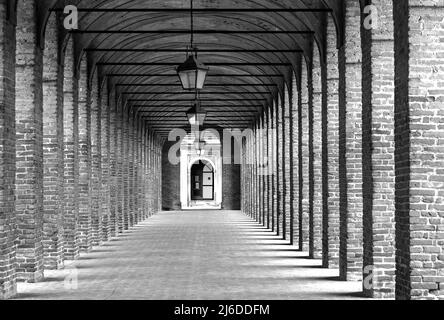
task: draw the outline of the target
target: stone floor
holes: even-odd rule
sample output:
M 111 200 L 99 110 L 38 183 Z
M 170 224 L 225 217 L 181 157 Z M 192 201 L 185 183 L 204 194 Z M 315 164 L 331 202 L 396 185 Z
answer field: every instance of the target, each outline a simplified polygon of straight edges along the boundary
M 320 268 L 321 261 L 308 259 L 306 253 L 299 252 L 267 230 L 237 211 L 188 211 L 186 212 L 163 212 L 126 232 L 119 237 L 87 253 L 82 254 L 80 260 L 67 262 L 65 270 L 45 272 L 45 282 L 34 284 L 19 283 L 18 288 L 18 299 L 149 299 L 164 300 L 225 299 L 360 299 L 361 283 L 337 281 L 338 270 L 328 270 Z

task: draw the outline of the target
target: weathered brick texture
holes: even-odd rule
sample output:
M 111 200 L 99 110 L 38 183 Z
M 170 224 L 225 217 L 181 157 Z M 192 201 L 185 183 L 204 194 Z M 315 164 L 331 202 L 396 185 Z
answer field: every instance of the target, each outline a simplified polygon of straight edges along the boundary
M 309 251 L 309 246 L 310 206 L 309 197 L 310 193 L 309 190 L 310 185 L 309 162 L 309 105 L 310 101 L 309 92 L 310 94 L 309 85 L 311 88 L 311 81 L 309 84 L 308 71 L 308 64 L 303 59 L 301 67 L 301 90 L 300 94 L 301 98 L 300 105 L 300 119 L 299 124 L 300 140 L 299 142 L 301 146 L 300 150 L 301 154 L 300 164 L 302 173 L 300 177 L 301 181 L 300 188 L 301 207 L 299 212 L 300 216 L 300 236 L 301 234 L 300 249 L 303 251 Z
M 58 44 L 59 36 L 56 14 L 50 16 L 46 30 L 43 63 L 43 146 L 44 152 L 43 157 L 44 161 L 43 188 L 44 196 L 43 231 L 44 269 L 61 269 L 64 265 L 63 215 L 64 196 L 63 191 L 64 150 L 63 137 L 63 83 L 64 69 L 61 63 L 62 59 Z
M 79 194 L 79 175 L 78 152 L 79 130 L 78 89 L 78 80 L 75 71 L 73 44 L 72 39 L 69 39 L 65 51 L 64 64 L 65 68 L 64 85 L 64 211 L 63 215 L 64 247 L 65 258 L 69 260 L 77 259 L 79 255 L 79 236 L 78 229 L 79 207 L 77 199 Z
M 285 222 L 284 209 L 285 201 L 284 196 L 285 192 L 284 169 L 285 171 L 284 156 L 285 149 L 284 140 L 284 134 L 283 127 L 284 129 L 283 116 L 284 109 L 283 102 L 281 96 L 279 96 L 275 106 L 276 106 L 276 123 L 277 135 L 276 139 L 277 157 L 277 204 L 278 208 L 277 221 L 277 234 L 283 236 L 285 231 L 284 228 Z
M 15 198 L 16 218 L 18 239 L 16 272 L 19 280 L 33 282 L 40 281 L 43 277 L 43 144 L 43 95 L 42 86 L 43 56 L 42 51 L 38 44 L 38 28 L 36 14 L 37 1 L 26 1 L 20 0 L 17 4 L 17 13 L 16 54 L 16 111 L 15 115 L 16 129 L 16 182 Z
M 110 151 L 110 111 L 109 96 L 108 83 L 105 81 L 102 85 L 100 90 L 101 108 L 101 227 L 102 231 L 101 235 L 103 241 L 108 241 L 110 237 Z
M 361 26 L 363 63 L 362 68 L 363 75 L 362 102 L 363 121 L 362 126 L 363 136 L 362 140 L 363 166 L 363 212 L 364 278 L 372 275 L 372 282 L 364 281 L 364 292 L 369 296 L 379 298 L 394 298 L 395 288 L 395 160 L 394 153 L 395 147 L 394 128 L 394 57 L 393 10 L 392 3 L 385 1 L 376 0 L 367 2 L 377 7 L 379 11 L 379 22 L 384 28 L 375 27 L 371 29 L 365 28 L 363 19 Z M 362 19 L 367 18 L 363 14 Z
M 418 1 L 411 0 L 394 2 L 395 40 L 395 83 L 396 189 L 396 298 L 401 299 L 435 299 L 444 297 L 444 242 L 443 187 L 444 175 L 442 159 L 444 155 L 443 125 L 444 111 L 443 106 L 444 96 L 442 76 L 444 67 L 443 16 L 443 0 Z
M 344 43 L 339 50 L 339 119 L 340 141 L 339 157 L 340 163 L 339 169 L 340 177 L 340 278 L 346 280 L 362 280 L 362 257 L 363 253 L 362 244 L 362 137 L 362 61 L 360 29 L 360 5 L 358 1 L 345 0 Z
M 92 248 L 91 200 L 91 105 L 90 88 L 88 88 L 88 68 L 86 58 L 81 61 L 79 73 L 79 100 L 78 104 L 79 108 L 79 140 L 78 144 L 79 182 L 79 196 L 77 200 L 79 207 L 79 223 L 78 228 L 79 232 L 80 250 L 87 252 Z
M 101 137 L 102 132 L 101 125 L 101 115 L 102 111 L 99 93 L 99 80 L 97 74 L 93 76 L 93 80 L 91 86 L 91 162 L 91 202 L 92 200 L 91 209 L 91 216 L 92 232 L 91 237 L 92 245 L 95 246 L 101 244 L 102 240 L 102 215 L 101 217 L 102 207 L 101 195 L 102 179 L 101 165 L 102 160 Z
M 310 205 L 310 242 L 309 255 L 311 258 L 322 259 L 322 221 L 323 203 L 322 184 L 323 184 L 322 159 L 322 73 L 321 58 L 318 46 L 314 43 L 312 58 L 313 56 L 312 69 L 312 105 L 310 115 L 310 175 L 311 188 Z
M 327 19 L 327 26 L 326 30 L 327 34 L 326 61 L 327 65 L 326 70 L 326 87 L 327 113 L 327 141 L 323 142 L 327 144 L 327 149 L 328 197 L 327 202 L 329 207 L 323 213 L 328 215 L 324 219 L 323 230 L 324 228 L 323 259 L 323 266 L 330 268 L 337 268 L 339 265 L 339 204 L 340 197 L 339 192 L 339 98 L 338 94 L 339 88 L 339 78 L 337 40 L 336 29 L 332 16 Z
M 291 199 L 292 175 L 291 176 L 292 168 L 291 138 L 292 136 L 290 129 L 291 129 L 290 121 L 291 119 L 290 104 L 291 104 L 289 92 L 286 85 L 284 89 L 283 110 L 283 145 L 284 151 L 283 155 L 284 171 L 284 207 L 283 205 L 284 213 L 284 239 L 292 242 L 292 210 Z
M 17 241 L 15 206 L 14 197 L 16 165 L 15 167 L 16 150 L 15 141 L 16 141 L 15 128 L 15 52 L 16 44 L 15 21 L 15 16 L 11 16 L 7 20 L 7 13 L 8 7 L 4 1 L 0 5 L 0 178 L 2 186 L 0 192 L 0 299 L 6 299 L 15 295 L 17 291 L 16 281 L 17 277 L 15 270 L 16 262 L 16 239 Z
M 109 228 L 110 237 L 116 237 L 118 234 L 119 225 L 120 217 L 119 219 L 118 202 L 118 167 L 117 169 L 118 163 L 119 152 L 118 145 L 118 134 L 117 127 L 120 120 L 117 115 L 115 94 L 115 90 L 112 90 L 109 94 L 109 130 L 110 134 L 109 165 L 109 184 L 110 196 L 109 209 L 110 211 Z
M 291 124 L 292 128 L 291 133 L 292 153 L 292 192 L 293 194 L 292 198 L 293 218 L 293 244 L 299 247 L 300 243 L 300 195 L 299 191 L 300 187 L 300 160 L 299 127 L 299 112 L 300 88 L 298 84 L 298 80 L 295 73 L 293 75 L 292 81 L 291 102 Z

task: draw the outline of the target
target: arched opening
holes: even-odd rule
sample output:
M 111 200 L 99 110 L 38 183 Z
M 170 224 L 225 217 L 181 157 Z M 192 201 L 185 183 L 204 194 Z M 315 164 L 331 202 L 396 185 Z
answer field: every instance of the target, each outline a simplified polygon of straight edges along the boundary
M 191 200 L 195 201 L 204 200 L 214 200 L 214 169 L 210 162 L 203 160 L 199 160 L 193 164 L 191 168 Z
M 181 209 L 221 209 L 222 205 L 222 166 L 221 143 L 219 133 L 215 130 L 208 129 L 200 133 L 199 144 L 196 144 L 196 137 L 194 132 L 189 134 L 182 140 L 180 151 L 180 195 Z

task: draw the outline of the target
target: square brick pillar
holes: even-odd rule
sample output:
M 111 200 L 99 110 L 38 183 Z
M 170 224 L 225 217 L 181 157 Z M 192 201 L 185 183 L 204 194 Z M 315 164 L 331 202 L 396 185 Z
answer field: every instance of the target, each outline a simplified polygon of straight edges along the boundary
M 135 115 L 131 109 L 129 116 L 129 120 L 128 143 L 128 184 L 129 192 L 128 196 L 129 196 L 128 202 L 129 208 L 129 224 L 131 228 L 136 224 L 135 205 L 134 201 L 135 199 L 135 185 L 134 181 L 135 173 L 135 121 L 134 119 Z
M 277 234 L 283 237 L 285 232 L 285 224 L 284 207 L 285 203 L 284 198 L 285 191 L 284 178 L 284 172 L 285 168 L 284 159 L 285 145 L 284 147 L 283 114 L 284 108 L 282 99 L 279 94 L 276 104 L 276 125 L 277 131 L 276 144 L 277 152 L 276 156 L 277 162 L 277 204 L 278 208 L 277 215 Z
M 258 161 L 257 166 L 258 182 L 258 186 L 259 204 L 259 221 L 263 226 L 264 224 L 264 196 L 263 173 L 263 147 L 262 130 L 263 130 L 261 117 L 259 117 L 258 120 L 258 126 L 257 124 L 258 132 L 257 138 L 258 140 Z
M 273 156 L 272 161 L 273 183 L 272 198 L 273 196 L 273 229 L 278 235 L 279 231 L 278 206 L 278 159 L 277 136 L 278 132 L 277 127 L 277 104 L 274 100 L 271 109 L 272 139 L 272 154 Z
M 155 175 L 154 162 L 154 136 L 153 132 L 150 132 L 149 141 L 149 156 L 150 166 L 149 175 L 149 196 L 150 210 L 150 214 L 151 216 L 155 213 L 154 208 L 154 198 L 155 200 L 154 191 L 154 179 Z
M 339 220 L 339 205 L 340 201 L 339 176 L 339 77 L 337 40 L 336 27 L 332 17 L 328 17 L 326 30 L 327 34 L 326 59 L 327 63 L 325 77 L 326 102 L 327 110 L 326 114 L 327 120 L 327 127 L 326 141 L 323 142 L 327 144 L 327 164 L 328 181 L 327 185 L 328 191 L 327 208 L 324 212 L 324 219 L 323 228 L 324 232 L 323 251 L 323 266 L 327 268 L 339 268 L 339 245 L 340 241 Z
M 43 228 L 44 269 L 62 269 L 64 264 L 63 219 L 63 205 L 64 201 L 63 188 L 63 154 L 64 150 L 63 141 L 63 79 L 64 69 L 61 63 L 62 59 L 58 44 L 59 42 L 59 35 L 56 15 L 54 14 L 49 17 L 46 29 L 44 54 L 43 61 L 43 133 L 44 165 L 43 186 L 44 198 L 43 207 L 44 207 Z
M 0 179 L 2 183 L 0 190 L 0 299 L 7 299 L 15 296 L 17 291 L 15 266 L 16 262 L 16 243 L 17 237 L 16 230 L 15 199 L 14 195 L 16 166 L 15 165 L 16 151 L 15 143 L 16 139 L 15 128 L 15 52 L 16 44 L 15 21 L 15 16 L 14 12 L 7 12 L 8 7 L 3 1 L 0 5 L 0 80 L 0 123 Z
M 444 28 L 444 9 L 440 0 L 422 1 L 411 0 L 393 2 L 393 8 L 395 31 L 395 130 L 396 200 L 396 299 L 444 299 L 444 293 L 444 170 L 443 162 L 444 156 L 444 111 L 443 104 L 444 98 L 443 81 L 444 59 L 444 44 L 443 40 Z
M 67 45 L 65 52 L 64 98 L 64 211 L 63 215 L 64 247 L 65 258 L 68 260 L 76 260 L 79 256 L 79 237 L 78 228 L 79 208 L 78 204 L 79 190 L 79 172 L 78 151 L 79 129 L 78 80 L 75 70 L 74 56 L 72 40 L 70 40 Z
M 395 170 L 394 101 L 394 53 L 393 4 L 386 1 L 377 0 L 368 2 L 376 7 L 378 11 L 378 25 L 371 28 L 365 26 L 366 14 L 362 13 L 361 22 L 362 49 L 363 53 L 363 122 L 362 126 L 363 134 L 363 236 L 364 250 L 363 289 L 365 294 L 370 297 L 381 298 L 395 298 Z
M 255 131 L 255 163 L 254 161 L 255 169 L 255 174 L 256 196 L 256 218 L 257 222 L 262 223 L 262 200 L 261 185 L 260 166 L 261 162 L 260 158 L 261 156 L 260 151 L 261 153 L 260 138 L 260 124 L 257 118 L 256 122 Z
M 267 171 L 268 193 L 268 216 L 267 218 L 269 222 L 267 227 L 271 230 L 275 229 L 274 228 L 274 207 L 273 203 L 274 203 L 273 199 L 274 195 L 274 182 L 273 169 L 274 165 L 273 148 L 273 137 L 272 114 L 272 110 L 270 106 L 266 110 L 267 139 L 267 146 L 268 144 L 267 152 L 267 156 L 268 160 L 267 165 Z
M 109 92 L 109 141 L 109 190 L 110 194 L 109 209 L 110 214 L 109 225 L 109 229 L 110 237 L 116 237 L 118 233 L 119 226 L 118 211 L 118 190 L 117 192 L 118 184 L 117 166 L 118 160 L 118 145 L 117 122 L 121 120 L 117 116 L 115 95 L 116 95 L 115 89 Z
M 300 192 L 301 203 L 300 218 L 300 225 L 301 243 L 300 250 L 309 252 L 310 213 L 310 181 L 309 166 L 310 162 L 309 137 L 309 113 L 310 103 L 309 92 L 310 94 L 309 86 L 311 86 L 311 80 L 309 83 L 308 72 L 308 64 L 303 58 L 301 68 L 301 90 L 300 94 L 301 98 L 300 110 L 301 108 L 300 117 L 300 140 L 299 142 L 301 146 L 301 160 L 300 164 L 302 169 L 300 179 L 301 179 Z
M 90 91 L 88 87 L 88 68 L 86 59 L 85 58 L 81 60 L 80 70 L 79 93 L 79 196 L 78 200 L 79 206 L 79 231 L 80 251 L 88 252 L 92 247 L 91 235 L 92 231 L 91 218 L 91 141 L 91 112 Z
M 292 200 L 293 222 L 293 243 L 299 247 L 300 241 L 300 200 L 300 178 L 301 174 L 300 169 L 300 159 L 299 128 L 299 102 L 300 94 L 299 96 L 300 89 L 298 86 L 298 80 L 294 73 L 292 79 L 291 102 L 290 100 L 291 105 L 290 110 L 291 116 L 290 120 L 291 124 L 291 131 L 290 135 L 292 160 L 291 164 L 292 168 Z
M 102 175 L 101 184 L 101 225 L 102 231 L 101 235 L 104 242 L 108 241 L 110 237 L 110 188 L 109 184 L 110 174 L 110 118 L 109 84 L 105 79 L 105 83 L 101 87 L 100 93 L 101 105 L 101 151 L 102 155 L 101 164 L 101 177 Z
M 247 157 L 246 155 L 247 163 L 247 212 L 250 217 L 253 217 L 252 212 L 252 174 L 251 169 L 252 167 L 251 162 L 252 164 L 251 153 L 251 143 L 252 133 L 251 133 L 247 136 L 246 143 L 246 149 Z
M 16 183 L 15 198 L 18 240 L 17 253 L 17 263 L 16 268 L 19 280 L 34 282 L 43 280 L 43 146 L 43 99 L 42 84 L 43 62 L 42 50 L 38 44 L 37 5 L 37 1 L 18 1 L 17 13 L 16 46 L 16 111 L 15 115 L 16 129 Z
M 267 228 L 267 224 L 269 224 L 268 213 L 268 159 L 267 153 L 268 151 L 267 138 L 267 130 L 265 118 L 265 113 L 263 112 L 260 119 L 261 127 L 261 150 L 262 148 L 261 155 L 261 170 L 262 188 L 263 192 L 262 195 L 263 217 L 263 226 Z
M 363 209 L 362 196 L 362 77 L 362 61 L 360 27 L 360 5 L 358 1 L 345 0 L 344 42 L 339 51 L 339 74 L 340 78 L 339 85 L 339 119 L 340 141 L 339 157 L 340 163 L 339 171 L 340 175 L 340 278 L 344 280 L 361 280 L 363 263 L 362 224 L 362 213 Z
M 265 110 L 261 117 L 262 128 L 263 128 L 262 134 L 263 156 L 262 154 L 263 162 L 262 166 L 263 184 L 263 190 L 264 190 L 263 194 L 264 216 L 264 225 L 266 228 L 270 228 L 270 213 L 269 196 L 270 198 L 269 191 L 269 157 L 268 152 L 269 148 L 268 139 L 268 129 L 267 116 Z
M 284 229 L 284 239 L 292 242 L 293 237 L 292 232 L 293 211 L 291 199 L 292 177 L 292 164 L 291 141 L 291 124 L 290 126 L 291 119 L 290 104 L 291 104 L 289 92 L 286 85 L 284 89 L 283 110 L 283 147 L 284 151 L 283 155 L 284 171 L 284 216 L 285 220 Z
M 102 225 L 101 218 L 102 206 L 101 195 L 102 179 L 101 164 L 102 160 L 101 137 L 102 132 L 101 123 L 101 104 L 99 92 L 99 80 L 96 74 L 93 78 L 91 85 L 91 198 L 92 202 L 91 207 L 91 216 L 92 232 L 91 237 L 93 246 L 97 246 L 101 244 L 102 238 Z
M 124 230 L 124 189 L 123 166 L 124 153 L 123 142 L 123 114 L 121 105 L 118 102 L 116 105 L 116 181 L 117 185 L 116 192 L 116 202 L 117 218 L 118 234 L 122 233 Z
M 143 212 L 144 214 L 143 205 L 143 186 L 142 182 L 143 176 L 143 158 L 141 152 L 143 146 L 142 135 L 143 130 L 142 129 L 142 123 L 140 118 L 136 116 L 137 131 L 136 129 L 137 138 L 136 163 L 137 173 L 135 174 L 136 186 L 137 193 L 136 194 L 136 207 L 137 223 L 143 222 Z
M 123 151 L 122 158 L 123 163 L 122 165 L 123 187 L 123 206 L 122 211 L 123 209 L 124 225 L 124 230 L 128 230 L 130 226 L 130 215 L 129 194 L 130 190 L 129 189 L 129 119 L 128 110 L 124 109 L 123 112 L 123 116 L 122 120 L 123 124 L 122 131 L 123 129 L 122 153 Z
M 310 236 L 309 257 L 316 259 L 322 259 L 322 229 L 323 207 L 323 172 L 322 168 L 323 162 L 323 157 L 322 106 L 322 63 L 318 46 L 313 42 L 312 53 L 312 69 L 311 76 L 312 84 L 310 89 L 312 90 L 311 97 L 311 105 L 309 113 L 310 121 L 310 140 L 309 144 L 310 148 L 310 189 L 311 196 L 310 207 Z

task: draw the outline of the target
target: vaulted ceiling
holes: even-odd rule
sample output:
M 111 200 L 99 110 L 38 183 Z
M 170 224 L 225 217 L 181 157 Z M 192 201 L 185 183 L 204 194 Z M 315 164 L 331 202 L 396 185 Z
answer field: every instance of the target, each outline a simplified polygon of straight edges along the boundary
M 335 19 L 340 11 L 340 0 L 194 0 L 194 14 L 195 44 L 198 49 L 199 59 L 210 68 L 205 88 L 201 94 L 202 105 L 208 113 L 207 123 L 227 127 L 247 127 L 265 106 L 270 105 L 291 78 L 292 71 L 298 69 L 298 61 L 303 56 L 310 60 L 313 43 L 318 43 L 322 54 L 325 33 L 324 26 L 326 16 L 332 12 Z M 73 33 L 78 60 L 86 54 L 91 66 L 97 70 L 101 79 L 107 78 L 110 84 L 116 89 L 117 95 L 131 108 L 140 114 L 161 133 L 167 132 L 170 128 L 184 126 L 188 123 L 185 113 L 193 104 L 194 95 L 183 91 L 175 71 L 176 67 L 186 59 L 186 47 L 190 44 L 190 0 L 84 0 L 70 1 L 42 0 L 41 12 L 43 28 L 45 19 L 54 11 L 62 12 L 65 5 L 73 4 L 79 8 L 79 29 Z

